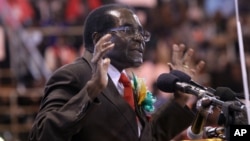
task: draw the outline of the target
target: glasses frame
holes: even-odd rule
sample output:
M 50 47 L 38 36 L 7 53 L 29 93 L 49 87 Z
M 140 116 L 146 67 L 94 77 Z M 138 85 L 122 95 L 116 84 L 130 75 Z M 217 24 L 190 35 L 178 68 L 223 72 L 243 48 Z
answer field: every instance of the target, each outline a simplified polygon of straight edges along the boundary
M 150 32 L 147 31 L 141 28 L 141 29 L 136 28 L 129 26 L 120 26 L 122 27 L 118 27 L 109 29 L 110 32 L 124 31 L 125 33 L 130 35 L 134 35 L 139 33 L 143 38 L 144 41 L 146 42 L 150 41 L 151 36 Z

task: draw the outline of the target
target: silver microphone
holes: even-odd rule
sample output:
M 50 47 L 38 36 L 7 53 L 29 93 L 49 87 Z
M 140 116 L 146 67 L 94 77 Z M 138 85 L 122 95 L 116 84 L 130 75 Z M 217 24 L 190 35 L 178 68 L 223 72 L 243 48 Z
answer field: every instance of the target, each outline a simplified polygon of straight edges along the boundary
M 201 139 L 203 136 L 203 130 L 206 120 L 206 118 L 201 112 L 200 110 L 196 115 L 196 116 L 191 126 L 189 126 L 189 128 L 187 130 L 187 135 L 189 139 Z
M 188 93 L 193 94 L 199 98 L 201 98 L 205 96 L 209 96 L 213 97 L 215 95 L 211 93 L 211 92 L 200 88 L 192 85 L 185 82 L 176 82 L 175 84 L 175 88 L 185 93 Z
M 220 138 L 225 138 L 224 131 L 225 130 L 224 127 L 214 127 L 208 126 L 204 128 L 204 136 L 207 138 L 219 137 Z
M 192 124 L 187 130 L 187 135 L 189 139 L 201 139 L 203 136 L 204 135 L 203 132 L 206 121 L 209 114 L 213 112 L 212 111 L 213 106 L 209 104 L 210 105 L 206 105 L 205 106 L 204 101 L 206 102 L 208 101 L 204 98 L 203 98 L 199 100 L 198 100 L 196 104 L 196 108 L 198 111 L 198 112 L 195 117 L 195 119 L 194 119 Z

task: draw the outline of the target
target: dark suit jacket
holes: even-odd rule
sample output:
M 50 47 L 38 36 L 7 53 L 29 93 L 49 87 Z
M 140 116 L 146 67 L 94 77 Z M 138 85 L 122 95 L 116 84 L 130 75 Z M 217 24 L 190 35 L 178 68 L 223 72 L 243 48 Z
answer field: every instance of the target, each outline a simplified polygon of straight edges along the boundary
M 137 106 L 135 113 L 132 109 L 120 95 L 110 78 L 109 79 L 108 85 L 97 98 L 92 101 L 88 96 L 88 92 L 84 86 L 91 77 L 92 68 L 89 62 L 92 56 L 89 52 L 85 51 L 84 57 L 78 59 L 74 62 L 59 69 L 54 73 L 46 84 L 44 97 L 41 103 L 40 111 L 38 113 L 29 136 L 29 141 L 157 141 L 168 141 L 180 132 L 188 127 L 191 123 L 194 117 L 192 112 L 187 108 L 182 108 L 174 102 L 167 103 L 152 116 L 152 120 L 149 121 L 142 109 Z M 136 122 L 136 113 L 139 118 L 142 125 L 141 137 L 138 137 L 138 128 Z

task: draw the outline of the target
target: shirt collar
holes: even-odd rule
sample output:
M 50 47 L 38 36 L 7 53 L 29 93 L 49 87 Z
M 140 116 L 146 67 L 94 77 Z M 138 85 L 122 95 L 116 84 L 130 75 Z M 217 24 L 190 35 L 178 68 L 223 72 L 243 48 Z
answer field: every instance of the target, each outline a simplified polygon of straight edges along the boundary
M 123 91 L 124 87 L 123 86 L 119 81 L 121 73 L 112 65 L 110 64 L 108 68 L 108 73 L 110 77 L 117 89 L 118 89 L 119 93 L 123 95 Z M 121 71 L 127 75 L 126 71 L 125 70 Z
M 111 79 L 116 86 L 118 85 L 118 82 L 120 77 L 120 73 L 114 66 L 110 64 L 108 68 L 108 73 Z

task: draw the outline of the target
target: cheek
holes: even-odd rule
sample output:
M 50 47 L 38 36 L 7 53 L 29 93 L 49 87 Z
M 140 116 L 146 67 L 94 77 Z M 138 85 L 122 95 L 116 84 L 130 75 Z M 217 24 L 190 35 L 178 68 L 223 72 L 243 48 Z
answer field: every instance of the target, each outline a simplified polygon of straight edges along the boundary
M 107 55 L 113 59 L 119 60 L 121 62 L 125 63 L 134 64 L 133 67 L 136 64 L 140 65 L 143 61 L 143 53 L 140 52 L 135 50 L 135 48 L 139 48 L 142 49 L 142 47 L 144 52 L 145 44 L 146 43 L 142 43 L 141 47 L 137 47 L 140 46 L 140 45 L 129 38 L 123 37 L 119 37 L 114 35 L 112 39 L 112 40 L 115 44 L 115 47 L 111 50 L 109 51 Z
M 115 47 L 111 50 L 114 52 L 118 54 L 118 55 L 122 55 L 119 57 L 125 56 L 127 54 L 129 47 L 129 42 L 127 40 L 118 38 L 119 39 L 115 38 L 117 39 L 113 39 L 115 44 Z
M 123 47 L 119 45 L 115 45 L 115 47 L 111 50 L 106 53 L 106 56 L 110 58 L 111 59 L 117 60 L 118 61 L 122 61 L 126 58 L 127 54 L 127 52 L 126 48 Z

